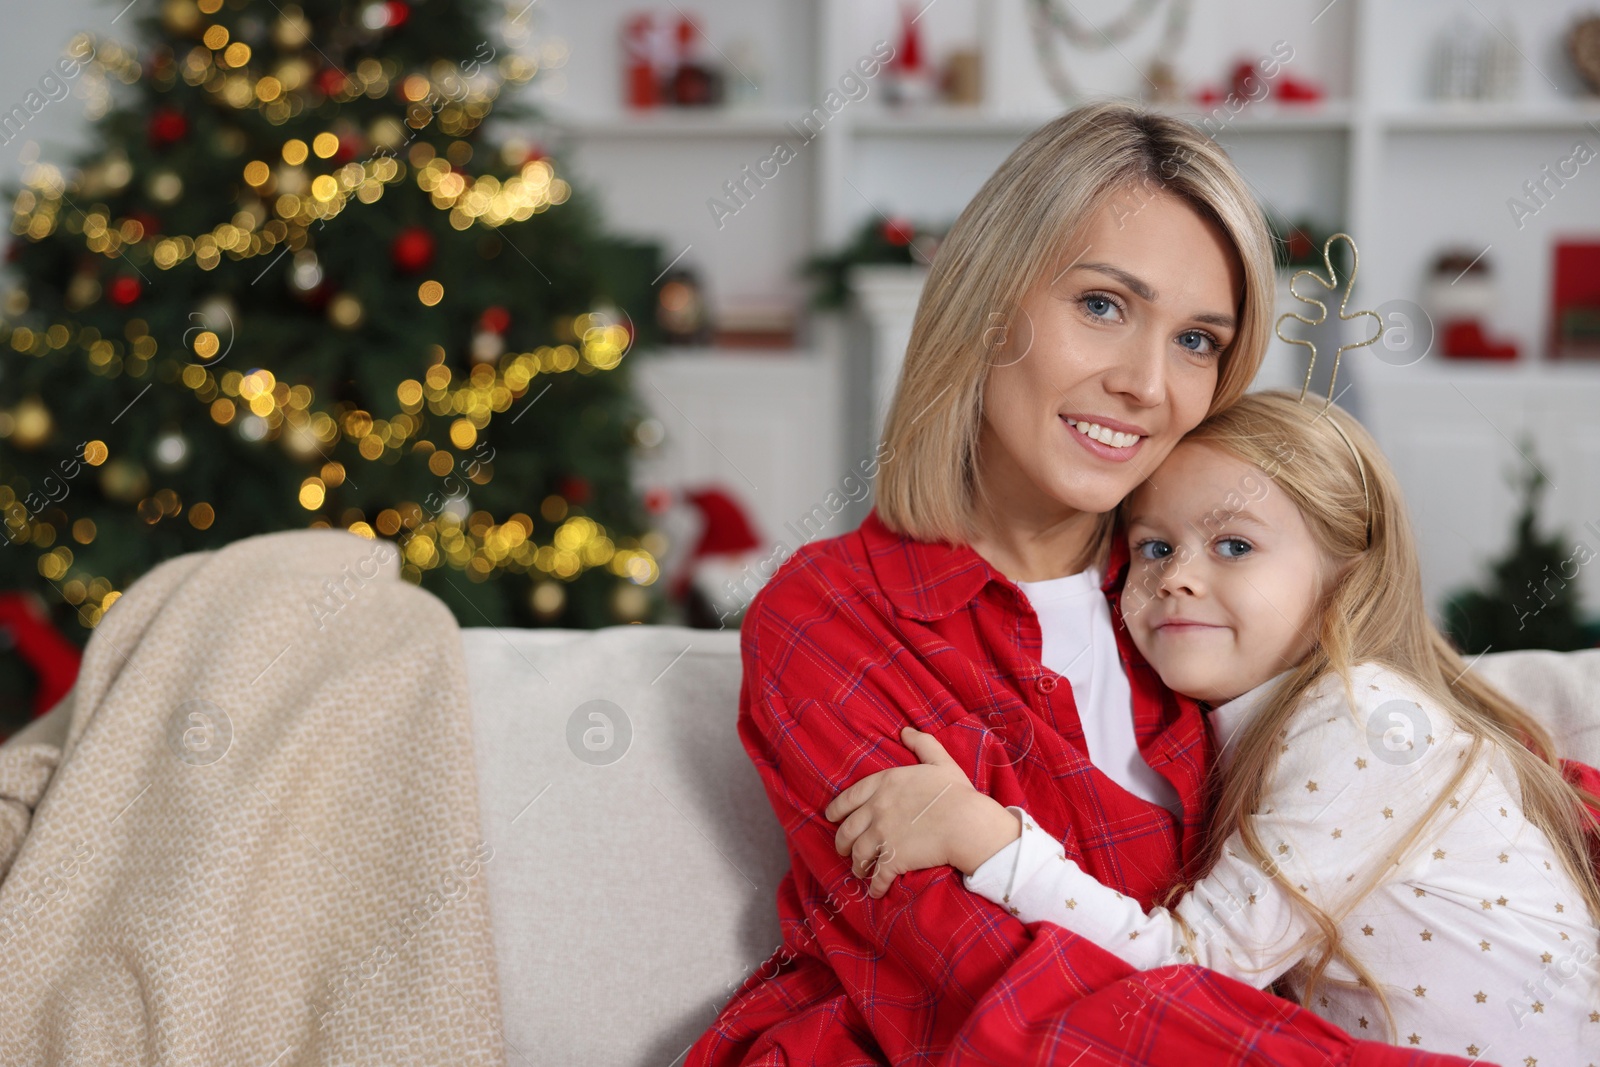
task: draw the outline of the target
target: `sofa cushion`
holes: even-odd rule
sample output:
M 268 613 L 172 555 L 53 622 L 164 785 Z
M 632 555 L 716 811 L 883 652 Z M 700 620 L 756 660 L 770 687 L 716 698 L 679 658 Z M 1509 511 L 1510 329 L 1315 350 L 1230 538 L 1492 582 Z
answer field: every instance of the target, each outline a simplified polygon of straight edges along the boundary
M 740 983 L 779 947 L 775 889 L 790 865 L 784 839 L 759 779 L 735 732 L 741 668 L 737 632 L 627 625 L 593 632 L 472 628 L 462 631 L 474 716 L 484 837 L 495 851 L 486 868 L 510 1063 L 672 1064 L 711 1023 Z

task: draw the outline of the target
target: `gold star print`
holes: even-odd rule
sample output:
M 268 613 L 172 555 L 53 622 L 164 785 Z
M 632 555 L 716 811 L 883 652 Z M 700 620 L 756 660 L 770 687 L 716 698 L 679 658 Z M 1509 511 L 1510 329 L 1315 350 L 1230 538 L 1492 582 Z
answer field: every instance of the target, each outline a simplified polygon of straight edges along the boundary
M 1420 1036 L 1414 1032 L 1408 1036 L 1408 1042 L 1413 1045 L 1416 1045 L 1420 1043 Z
M 1550 865 L 1549 861 L 1544 861 L 1544 865 L 1547 869 L 1551 869 L 1551 865 Z
M 1306 787 L 1309 792 L 1315 792 L 1318 788 L 1317 783 L 1313 780 L 1308 780 Z
M 1507 810 L 1503 807 L 1499 807 L 1498 810 L 1502 817 L 1507 817 Z
M 1363 934 L 1367 936 L 1372 936 L 1374 932 L 1374 928 L 1370 925 L 1364 925 L 1362 929 Z
M 1507 853 L 1502 852 L 1497 858 L 1500 863 L 1509 863 L 1509 858 Z
M 1331 837 L 1337 839 L 1342 837 L 1342 830 L 1339 828 L 1334 828 L 1331 832 Z
M 1286 843 L 1280 842 L 1277 849 L 1279 854 L 1285 854 L 1290 850 Z
M 1357 757 L 1355 760 L 1355 764 L 1358 769 L 1365 769 L 1366 765 L 1365 759 L 1361 757 Z
M 1425 736 L 1425 740 L 1429 745 L 1433 744 L 1435 740 L 1433 736 L 1430 734 Z
M 1432 852 L 1432 857 L 1436 859 L 1444 859 L 1446 854 L 1443 849 L 1436 849 Z
M 1426 896 L 1426 891 L 1419 887 L 1414 887 L 1414 895 L 1419 898 Z
M 1506 906 L 1508 902 L 1508 899 L 1503 896 L 1497 898 L 1496 903 L 1501 906 Z
M 1486 940 L 1481 940 L 1479 944 L 1481 951 L 1490 951 L 1491 947 L 1490 943 Z
M 1369 689 L 1376 691 L 1380 688 L 1374 684 L 1369 684 Z
M 1368 1028 L 1368 1020 L 1363 1016 L 1358 1018 L 1359 1026 L 1362 1028 Z
M 1413 988 L 1414 995 L 1418 997 L 1425 997 L 1426 988 L 1419 984 Z
M 1076 905 L 1075 898 L 1070 898 L 1065 901 L 1066 907 L 1070 909 L 1075 909 Z
M 1493 906 L 1493 902 L 1486 900 L 1482 900 L 1481 905 L 1484 910 L 1491 910 Z
M 1536 1001 L 1531 1004 L 1532 1010 L 1536 1013 L 1543 1013 L 1544 1007 L 1541 1001 Z
M 1544 963 L 1548 963 L 1552 962 L 1553 958 L 1552 954 L 1547 951 L 1541 954 L 1541 961 Z
M 1593 1022 L 1600 1023 L 1600 1011 L 1591 1011 L 1589 1014 L 1589 1021 Z
M 1563 931 L 1558 934 L 1562 940 L 1570 940 L 1569 935 Z
M 1466 1047 L 1467 1054 L 1473 1056 L 1477 1056 L 1479 1052 L 1478 1047 L 1474 1044 L 1473 1044 Z
M 1536 1058 L 1529 1056 L 1524 1059 L 1525 1067 L 1536 1067 L 1537 1063 Z
M 1129 940 L 1136 939 L 1138 935 L 1138 931 L 1134 931 L 1129 933 Z
M 1322 996 L 1319 998 L 1320 1006 L 1327 1007 L 1329 1003 L 1325 996 Z
M 1020 913 L 1018 908 L 1014 906 L 1011 906 L 1007 909 L 1009 913 L 1015 917 L 1019 917 Z
M 1480 991 L 1474 994 L 1475 1001 L 1478 1003 L 1486 1003 L 1486 993 Z
M 1422 941 L 1431 941 L 1433 936 L 1431 931 L 1425 929 L 1419 934 Z
M 1252 893 L 1248 897 L 1248 903 L 1252 905 L 1256 903 L 1256 895 Z
M 1557 903 L 1555 906 L 1555 911 L 1560 913 L 1564 911 L 1564 905 L 1561 903 Z
M 1385 807 L 1382 811 L 1383 817 L 1387 819 L 1393 818 L 1393 809 L 1389 807 Z

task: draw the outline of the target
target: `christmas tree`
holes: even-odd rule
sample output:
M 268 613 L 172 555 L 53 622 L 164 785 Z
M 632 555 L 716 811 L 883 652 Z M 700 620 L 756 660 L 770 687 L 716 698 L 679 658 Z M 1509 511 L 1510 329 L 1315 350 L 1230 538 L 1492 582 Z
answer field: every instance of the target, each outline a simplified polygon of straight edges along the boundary
M 1520 649 L 1575 650 L 1595 646 L 1600 635 L 1581 617 L 1576 577 L 1596 553 L 1584 542 L 1576 542 L 1571 552 L 1563 549 L 1563 536 L 1542 537 L 1537 530 L 1538 501 L 1549 481 L 1536 465 L 1521 479 L 1522 505 L 1515 523 L 1513 544 L 1505 557 L 1492 563 L 1488 589 L 1462 589 L 1449 598 L 1444 609 L 1444 631 L 1463 655 Z M 1524 455 L 1532 454 L 1532 443 L 1524 439 L 1521 450 Z
M 0 309 L 0 591 L 36 591 L 59 628 L 80 645 L 123 588 L 163 559 L 276 529 L 325 526 L 392 542 L 401 552 L 402 576 L 438 594 L 462 624 L 595 626 L 656 618 L 659 542 L 630 483 L 629 456 L 644 415 L 627 383 L 625 354 L 653 340 L 651 308 L 656 249 L 605 237 L 594 211 L 534 142 L 514 138 L 533 113 L 512 96 L 538 74 L 537 61 L 504 45 L 512 14 L 477 0 L 310 1 L 281 7 L 236 0 L 165 0 L 137 23 L 137 48 L 82 34 L 54 69 L 116 90 L 94 124 L 94 148 L 69 164 L 33 159 L 13 200 L 10 291 Z M 30 683 L 20 662 L 4 657 L 0 687 L 14 720 Z

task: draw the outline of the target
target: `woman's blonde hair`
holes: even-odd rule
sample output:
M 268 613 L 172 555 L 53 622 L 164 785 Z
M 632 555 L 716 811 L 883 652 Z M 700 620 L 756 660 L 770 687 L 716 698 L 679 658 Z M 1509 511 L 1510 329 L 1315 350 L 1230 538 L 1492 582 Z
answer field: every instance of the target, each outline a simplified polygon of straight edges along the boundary
M 1225 152 L 1189 122 L 1124 102 L 1104 101 L 1072 109 L 1034 131 L 985 182 L 940 245 L 920 297 L 883 440 L 895 458 L 884 466 L 876 489 L 875 509 L 887 527 L 918 540 L 969 544 L 975 536 L 974 492 L 983 389 L 999 330 L 1013 321 L 1023 298 L 1036 282 L 1053 277 L 1060 262 L 1101 207 L 1133 183 L 1143 196 L 1165 193 L 1179 197 L 1228 235 L 1242 263 L 1244 283 L 1236 335 L 1222 355 L 1210 412 L 1223 409 L 1244 393 L 1255 376 L 1271 338 L 1275 296 L 1275 269 L 1271 234 L 1260 206 Z M 1110 534 L 1114 512 L 1101 514 L 1090 558 L 1099 558 Z
M 1596 921 L 1600 923 L 1600 891 L 1591 862 L 1589 835 L 1598 825 L 1581 804 L 1600 800 L 1562 778 L 1555 741 L 1540 723 L 1469 668 L 1425 611 L 1416 546 L 1393 470 L 1367 431 L 1341 408 L 1314 397 L 1301 404 L 1296 393 L 1274 390 L 1249 394 L 1194 428 L 1183 440 L 1205 442 L 1265 473 L 1298 509 L 1334 578 L 1320 591 L 1313 619 L 1314 650 L 1273 690 L 1243 729 L 1226 773 L 1213 783 L 1215 800 L 1204 843 L 1191 868 L 1196 879 L 1212 868 L 1225 842 L 1237 831 L 1251 855 L 1312 920 L 1311 945 L 1287 946 L 1304 961 L 1285 976 L 1302 1004 L 1309 1006 L 1320 982 L 1349 985 L 1324 973 L 1336 958 L 1379 997 L 1393 1035 L 1393 1015 L 1384 989 L 1341 942 L 1336 925 L 1360 903 L 1425 830 L 1470 770 L 1503 753 L 1516 773 L 1525 814 L 1549 838 Z M 1350 669 L 1360 663 L 1378 663 L 1411 680 L 1474 741 L 1462 767 L 1393 852 L 1374 865 L 1374 875 L 1352 889 L 1335 915 L 1322 911 L 1289 881 L 1255 833 L 1249 816 L 1257 811 L 1280 752 L 1280 733 L 1309 688 L 1329 674 L 1342 680 L 1352 709 Z M 1168 906 L 1191 887 L 1187 879 L 1166 894 Z M 1344 431 L 1350 446 L 1324 421 L 1332 420 Z M 1366 491 L 1351 446 L 1365 467 Z M 1371 534 L 1367 542 L 1369 491 Z

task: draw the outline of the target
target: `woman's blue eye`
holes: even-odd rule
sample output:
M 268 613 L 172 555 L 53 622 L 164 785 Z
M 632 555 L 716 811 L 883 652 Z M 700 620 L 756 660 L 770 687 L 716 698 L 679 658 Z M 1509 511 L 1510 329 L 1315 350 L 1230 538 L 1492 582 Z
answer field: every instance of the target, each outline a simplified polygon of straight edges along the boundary
M 1135 546 L 1135 550 L 1142 558 L 1150 560 L 1161 560 L 1171 554 L 1171 546 L 1165 542 L 1155 539 L 1151 539 L 1142 542 Z M 1155 555 L 1146 549 L 1154 549 Z
M 1218 346 L 1215 338 L 1203 331 L 1192 330 L 1180 335 L 1180 339 L 1190 337 L 1198 338 L 1206 342 L 1209 348 L 1191 350 L 1207 354 L 1217 352 Z M 1186 343 L 1183 347 L 1190 347 Z
M 1104 317 L 1107 312 L 1097 312 L 1092 305 L 1104 305 L 1108 310 L 1116 309 L 1117 305 L 1106 296 L 1095 294 L 1089 294 L 1082 299 L 1083 306 L 1096 318 Z
M 1223 550 L 1221 553 L 1225 558 L 1236 558 L 1245 554 L 1253 550 L 1253 547 L 1246 541 L 1240 538 L 1232 537 L 1234 538 L 1226 538 L 1218 542 L 1220 552 L 1222 546 L 1231 545 L 1243 546 L 1241 550 L 1236 553 L 1231 553 Z

